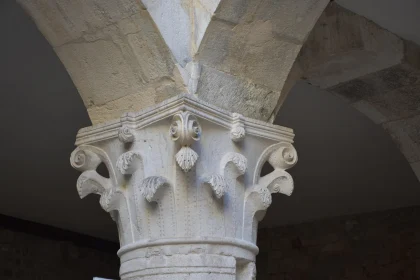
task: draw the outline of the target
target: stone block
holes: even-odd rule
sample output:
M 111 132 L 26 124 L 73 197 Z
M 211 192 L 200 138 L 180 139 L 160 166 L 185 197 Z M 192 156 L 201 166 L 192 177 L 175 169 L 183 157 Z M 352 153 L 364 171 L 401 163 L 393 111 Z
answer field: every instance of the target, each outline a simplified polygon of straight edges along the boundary
M 197 91 L 198 98 L 225 109 L 250 117 L 261 120 L 267 120 L 270 116 L 275 107 L 277 101 L 279 97 L 279 93 L 272 90 L 264 86 L 253 83 L 249 81 L 217 70 L 210 67 L 203 67 Z
M 93 34 L 85 35 L 82 42 L 65 44 L 55 49 L 57 53 L 73 80 L 81 95 L 86 107 L 100 106 L 123 97 L 135 94 L 143 95 L 144 100 L 149 98 L 143 91 L 147 84 L 163 78 L 173 76 L 174 66 L 169 51 L 163 43 L 146 11 L 121 21 L 118 25 L 109 26 Z M 138 23 L 140 28 L 136 27 Z
M 78 39 L 84 34 L 95 33 L 97 30 L 116 23 L 121 20 L 139 12 L 142 8 L 140 2 L 132 0 L 103 1 L 99 0 L 86 1 L 80 0 L 71 1 L 59 0 L 36 1 L 26 0 L 19 0 L 19 2 L 35 21 L 38 27 L 53 47 L 59 46 Z
M 368 102 L 364 100 L 360 100 L 350 105 L 360 112 L 366 116 L 376 124 L 380 124 L 385 122 L 389 119 L 385 116 L 373 106 Z
M 416 116 L 402 120 L 390 122 L 383 125 L 385 129 L 389 132 L 396 143 L 409 162 L 411 163 L 420 161 L 420 116 L 418 115 Z
M 397 120 L 409 117 L 420 114 L 420 84 L 417 84 L 393 90 L 389 92 L 381 94 L 377 94 L 373 96 L 367 97 L 369 104 L 379 112 L 378 117 L 381 115 L 386 118 L 381 118 L 383 121 L 388 120 Z
M 414 172 L 419 180 L 420 182 L 420 161 L 418 162 L 414 162 L 410 164 Z

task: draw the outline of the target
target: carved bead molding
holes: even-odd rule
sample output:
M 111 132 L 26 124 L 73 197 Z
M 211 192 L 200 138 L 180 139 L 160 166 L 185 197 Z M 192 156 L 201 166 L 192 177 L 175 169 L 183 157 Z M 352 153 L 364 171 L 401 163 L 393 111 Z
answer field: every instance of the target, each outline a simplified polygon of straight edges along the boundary
M 272 193 L 291 195 L 293 191 L 293 179 L 286 170 L 297 163 L 297 154 L 292 145 L 293 133 L 290 129 L 254 120 L 216 108 L 189 95 L 182 95 L 141 112 L 125 114 L 117 121 L 80 130 L 76 142 L 78 146 L 71 156 L 71 165 L 82 172 L 77 182 L 77 190 L 81 198 L 91 193 L 100 195 L 100 206 L 110 213 L 118 228 L 121 247 L 118 253 L 121 259 L 120 279 L 209 279 L 244 280 L 255 279 L 256 234 L 259 222 L 272 202 Z M 106 178 L 97 173 L 96 169 L 102 162 L 106 165 L 110 175 Z M 261 178 L 261 168 L 268 161 L 275 169 Z

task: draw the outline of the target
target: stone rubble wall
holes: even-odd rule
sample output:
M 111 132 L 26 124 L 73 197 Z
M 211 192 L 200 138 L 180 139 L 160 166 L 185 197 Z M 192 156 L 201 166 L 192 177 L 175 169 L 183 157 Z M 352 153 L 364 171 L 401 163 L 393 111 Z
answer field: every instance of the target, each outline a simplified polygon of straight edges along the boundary
M 380 280 L 395 279 L 420 279 L 420 206 L 407 208 L 328 219 L 314 222 L 268 229 L 260 229 L 258 236 L 258 245 L 261 251 L 257 257 L 257 280 L 266 280 L 273 279 L 280 280 L 291 279 L 295 280 L 306 279 L 342 279 L 353 280 L 376 279 Z
M 25 279 L 32 280 L 92 280 L 94 276 L 112 279 L 118 279 L 119 264 L 119 259 L 116 253 L 118 245 L 111 242 L 102 241 L 95 238 L 33 223 L 22 221 L 7 217 L 1 215 L 0 224 L 0 279 L 5 280 L 21 280 Z
M 394 210 L 334 218 L 296 225 L 292 225 L 269 229 L 259 229 L 258 244 L 260 251 L 257 260 L 257 280 L 310 279 L 345 279 L 349 280 L 378 279 L 420 279 L 420 223 L 418 218 L 420 214 L 420 206 Z M 8 280 L 21 279 L 63 280 L 70 279 L 91 279 L 95 276 L 118 280 L 119 261 L 117 255 L 108 250 L 100 250 L 53 238 L 36 234 L 23 232 L 2 223 L 0 230 L 0 279 Z M 30 232 L 32 227 L 26 230 Z

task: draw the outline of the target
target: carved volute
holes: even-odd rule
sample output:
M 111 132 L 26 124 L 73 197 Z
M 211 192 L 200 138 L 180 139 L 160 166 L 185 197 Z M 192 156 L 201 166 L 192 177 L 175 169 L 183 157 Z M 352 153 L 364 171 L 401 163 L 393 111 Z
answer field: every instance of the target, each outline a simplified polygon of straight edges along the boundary
M 272 193 L 292 194 L 293 180 L 286 170 L 297 163 L 297 154 L 291 143 L 294 136 L 290 129 L 254 120 L 216 108 L 189 95 L 181 95 L 147 110 L 136 113 L 126 113 L 117 121 L 80 130 L 76 142 L 78 146 L 71 156 L 72 166 L 82 172 L 77 183 L 77 189 L 81 198 L 91 193 L 101 195 L 100 203 L 103 209 L 110 212 L 118 227 L 121 247 L 118 253 L 121 259 L 121 279 L 255 279 L 256 233 L 259 222 L 272 201 Z M 110 178 L 103 177 L 95 171 L 100 162 L 108 167 Z M 275 169 L 270 173 L 260 178 L 261 168 L 268 161 Z

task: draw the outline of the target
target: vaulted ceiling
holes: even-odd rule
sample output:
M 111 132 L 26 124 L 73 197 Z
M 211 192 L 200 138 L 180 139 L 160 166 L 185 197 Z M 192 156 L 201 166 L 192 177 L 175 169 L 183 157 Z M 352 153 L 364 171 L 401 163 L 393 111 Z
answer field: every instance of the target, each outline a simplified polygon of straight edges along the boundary
M 116 229 L 107 213 L 103 212 L 98 204 L 98 198 L 93 196 L 80 200 L 75 187 L 78 173 L 70 167 L 69 160 L 77 130 L 91 124 L 82 100 L 70 77 L 51 46 L 19 5 L 12 1 L 3 1 L 0 5 L 0 27 L 4 40 L 0 47 L 2 62 L 0 69 L 0 89 L 4 97 L 0 104 L 4 135 L 1 139 L 3 150 L 2 171 L 0 193 L 0 213 L 116 241 Z M 401 207 L 420 203 L 420 185 L 407 160 L 384 129 L 338 96 L 317 86 L 302 81 L 295 84 L 275 119 L 275 123 L 294 128 L 296 135 L 296 147 L 299 154 L 299 163 L 290 171 L 295 179 L 295 193 L 290 197 L 276 196 L 262 225 L 268 227 L 340 215 Z

